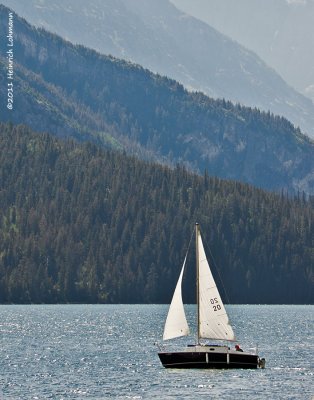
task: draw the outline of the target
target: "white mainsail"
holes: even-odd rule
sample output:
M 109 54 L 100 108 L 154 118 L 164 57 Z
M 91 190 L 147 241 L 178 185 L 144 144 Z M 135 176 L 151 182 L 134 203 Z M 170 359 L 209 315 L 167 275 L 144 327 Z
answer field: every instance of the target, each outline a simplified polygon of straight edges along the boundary
M 182 293 L 181 289 L 182 283 L 182 279 L 186 261 L 186 256 L 185 258 L 178 281 L 176 287 L 168 313 L 164 329 L 163 340 L 173 339 L 177 337 L 186 336 L 189 334 L 189 327 L 186 318 L 182 298 Z
M 199 337 L 203 338 L 229 340 L 235 340 L 235 336 L 229 321 L 227 314 L 211 272 L 209 266 L 204 249 L 200 233 L 197 228 L 196 232 L 198 236 L 198 240 L 199 272 L 199 320 Z

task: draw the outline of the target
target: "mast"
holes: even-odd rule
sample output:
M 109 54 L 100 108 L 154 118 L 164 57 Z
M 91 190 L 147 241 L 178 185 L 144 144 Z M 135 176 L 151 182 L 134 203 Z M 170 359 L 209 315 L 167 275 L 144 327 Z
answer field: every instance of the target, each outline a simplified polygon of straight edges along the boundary
M 197 223 L 195 224 L 196 240 L 196 293 L 197 313 L 197 345 L 201 344 L 200 343 L 200 314 L 199 295 L 199 249 L 198 245 L 199 231 L 199 224 Z

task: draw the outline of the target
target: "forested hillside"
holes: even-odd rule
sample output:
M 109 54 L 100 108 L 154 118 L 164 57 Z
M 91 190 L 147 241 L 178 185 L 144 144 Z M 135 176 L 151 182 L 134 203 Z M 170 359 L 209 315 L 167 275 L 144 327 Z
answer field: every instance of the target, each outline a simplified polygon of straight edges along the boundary
M 218 270 L 231 303 L 314 303 L 313 209 L 314 199 L 300 196 L 293 199 L 255 189 L 244 184 L 191 174 L 179 166 L 173 170 L 131 158 L 124 154 L 101 149 L 93 144 L 78 144 L 73 141 L 61 141 L 52 136 L 35 134 L 25 127 L 0 124 L 0 302 L 34 303 L 69 302 L 169 302 L 184 258 L 195 222 L 200 222 L 207 251 L 209 246 L 215 261 L 214 273 L 219 287 Z M 190 288 L 186 298 L 193 302 L 194 291 Z M 188 261 L 188 269 L 193 268 L 193 254 Z M 187 273 L 186 280 L 193 279 L 193 273 Z
M 5 85 L 0 85 L 0 119 L 7 122 L 24 123 L 38 131 L 46 131 L 59 136 L 70 136 L 83 140 L 94 140 L 114 147 L 124 148 L 127 153 L 173 165 L 184 163 L 188 169 L 203 174 L 206 169 L 210 175 L 238 180 L 271 190 L 303 191 L 309 194 L 314 194 L 314 143 L 305 136 L 286 119 L 253 109 L 239 106 L 224 100 L 213 100 L 200 93 L 190 93 L 176 81 L 152 73 L 136 65 L 104 55 L 80 46 L 75 46 L 55 35 L 30 26 L 26 21 L 14 14 L 14 110 L 7 111 Z M 0 5 L 0 34 L 5 38 L 7 29 L 8 9 Z M 0 42 L 0 74 L 5 82 L 5 42 Z

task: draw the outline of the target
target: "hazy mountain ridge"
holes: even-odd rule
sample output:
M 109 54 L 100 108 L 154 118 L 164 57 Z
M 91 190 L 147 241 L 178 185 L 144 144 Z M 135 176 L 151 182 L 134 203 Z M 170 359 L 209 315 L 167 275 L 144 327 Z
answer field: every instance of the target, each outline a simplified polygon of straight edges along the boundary
M 108 0 L 104 1 L 89 0 L 87 7 L 85 0 L 31 0 L 26 3 L 20 0 L 4 0 L 4 2 L 38 26 L 42 26 L 65 37 L 73 42 L 94 48 L 102 53 L 109 54 L 138 63 L 151 70 L 178 80 L 188 87 L 203 91 L 213 97 L 222 98 L 285 116 L 309 135 L 314 136 L 314 106 L 312 102 L 287 85 L 280 76 L 253 53 L 204 23 L 183 13 L 177 9 L 167 0 Z
M 313 29 L 314 13 L 314 0 L 263 0 L 263 3 L 259 0 L 210 0 L 169 0 L 180 9 L 202 20 L 258 54 L 266 63 L 274 68 L 289 84 L 314 101 L 314 71 L 313 67 L 314 59 L 313 55 L 314 41 Z
M 303 190 L 308 193 L 313 193 L 314 160 L 313 155 L 314 144 L 291 125 L 287 120 L 251 109 L 233 105 L 229 102 L 213 100 L 199 93 L 189 93 L 175 81 L 155 75 L 139 66 L 99 54 L 81 46 L 75 46 L 43 30 L 36 30 L 15 14 L 15 28 L 16 102 L 13 112 L 3 114 L 5 106 L 1 104 L 2 119 L 20 123 L 28 123 L 33 129 L 49 131 L 60 136 L 73 136 L 82 140 L 89 139 L 105 141 L 145 156 L 149 154 L 154 158 L 171 163 L 182 162 L 195 170 L 226 178 L 242 180 L 261 187 L 272 189 Z M 8 9 L 0 7 L 1 34 L 5 34 Z M 5 101 L 5 95 L 2 91 L 1 101 Z

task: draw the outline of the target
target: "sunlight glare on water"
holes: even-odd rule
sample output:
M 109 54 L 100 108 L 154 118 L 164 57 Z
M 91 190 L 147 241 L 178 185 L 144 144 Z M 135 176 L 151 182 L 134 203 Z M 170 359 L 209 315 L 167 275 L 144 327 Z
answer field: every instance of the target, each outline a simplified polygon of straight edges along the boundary
M 226 306 L 239 341 L 244 349 L 259 347 L 259 355 L 266 358 L 266 370 L 169 370 L 162 367 L 157 355 L 156 341 L 160 341 L 168 306 L 158 305 L 33 305 L 25 306 L 3 305 L 0 309 L 0 399 L 153 399 L 192 399 L 196 398 L 251 399 L 261 398 L 282 399 L 313 399 L 314 389 L 313 351 L 314 347 L 314 306 Z M 188 318 L 193 323 L 194 306 L 188 306 Z M 192 339 L 181 338 L 180 343 L 191 343 Z

